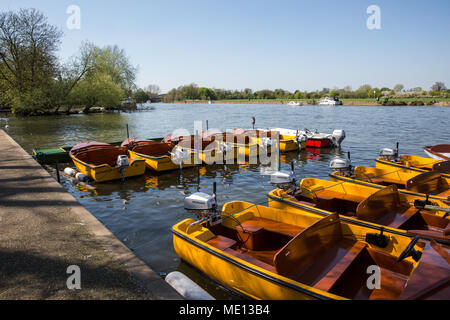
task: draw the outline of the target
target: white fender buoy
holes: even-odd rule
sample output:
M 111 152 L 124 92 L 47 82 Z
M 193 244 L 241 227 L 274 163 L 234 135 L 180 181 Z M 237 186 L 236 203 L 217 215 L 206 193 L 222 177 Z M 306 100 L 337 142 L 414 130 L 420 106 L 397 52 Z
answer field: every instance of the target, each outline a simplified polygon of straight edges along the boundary
M 208 293 L 189 278 L 185 275 L 177 271 L 175 271 L 170 273 L 165 277 L 165 281 L 170 285 L 180 294 L 187 300 L 216 300 Z
M 82 173 L 76 173 L 76 175 L 75 176 L 78 181 L 83 182 L 87 182 L 89 181 L 89 177 L 86 175 Z
M 73 169 L 68 167 L 64 169 L 64 173 L 69 176 L 73 177 L 75 176 L 77 172 Z

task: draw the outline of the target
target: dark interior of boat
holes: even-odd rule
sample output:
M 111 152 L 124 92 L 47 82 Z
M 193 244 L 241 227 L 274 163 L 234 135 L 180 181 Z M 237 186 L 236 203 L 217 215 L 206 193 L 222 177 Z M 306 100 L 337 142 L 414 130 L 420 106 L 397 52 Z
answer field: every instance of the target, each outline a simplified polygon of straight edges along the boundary
M 187 148 L 190 149 L 194 149 L 197 144 L 199 143 L 193 135 L 192 137 L 181 140 L 177 145 L 181 147 Z M 200 140 L 202 148 L 202 150 L 205 150 L 212 142 L 213 141 L 202 140 L 204 139 Z M 208 148 L 211 149 L 211 147 Z
M 416 208 L 402 205 L 400 201 L 400 196 L 396 187 L 392 185 L 376 192 L 362 201 L 343 199 L 343 195 L 337 192 L 327 190 L 323 190 L 314 194 L 313 198 L 308 198 L 298 194 L 295 198 L 298 203 L 346 216 L 354 217 L 360 220 L 366 221 L 394 228 L 406 230 L 413 233 L 445 239 L 450 239 L 450 220 Z
M 209 228 L 216 236 L 207 243 L 231 255 L 264 269 L 318 289 L 351 299 L 395 299 L 399 297 L 413 268 L 413 264 L 405 260 L 398 262 L 396 257 L 378 250 L 369 247 L 363 242 L 352 240 L 342 233 L 339 216 L 335 213 L 322 219 L 305 229 L 295 226 L 261 218 L 252 218 L 241 223 L 235 228 L 229 228 L 220 224 Z M 367 268 L 372 265 L 377 265 L 381 271 L 381 290 L 368 290 L 366 283 L 368 277 Z
M 169 152 L 173 149 L 175 145 L 171 143 L 166 143 L 151 141 L 153 142 L 140 143 L 132 148 L 132 151 L 142 154 L 152 156 L 157 156 L 155 157 L 169 155 Z
M 112 146 L 93 146 L 82 149 L 76 152 L 75 156 L 80 160 L 86 163 L 96 166 L 107 164 L 115 168 L 117 161 L 118 155 L 127 155 L 127 149 L 124 147 L 119 147 L 111 145 Z
M 219 134 L 215 134 L 215 135 L 211 137 L 211 141 L 213 141 L 218 137 L 219 137 L 221 141 L 230 143 L 241 144 L 248 144 L 250 143 L 250 139 L 249 135 L 245 134 L 236 134 L 226 133 L 223 133 Z

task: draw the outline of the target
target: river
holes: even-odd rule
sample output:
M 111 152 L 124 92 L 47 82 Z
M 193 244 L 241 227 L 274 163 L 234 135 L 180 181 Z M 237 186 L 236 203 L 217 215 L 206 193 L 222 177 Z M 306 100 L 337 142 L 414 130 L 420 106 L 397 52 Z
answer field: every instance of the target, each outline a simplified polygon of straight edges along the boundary
M 126 138 L 126 125 L 129 125 L 130 136 L 141 138 L 162 137 L 176 129 L 183 128 L 194 134 L 194 121 L 203 121 L 204 130 L 208 119 L 209 128 L 222 130 L 251 127 L 251 118 L 255 116 L 257 128 L 275 127 L 316 130 L 330 133 L 335 129 L 344 129 L 347 136 L 340 149 L 317 152 L 307 150 L 281 155 L 282 165 L 287 169 L 290 161 L 294 161 L 297 179 L 309 177 L 328 178 L 330 160 L 337 155 L 342 155 L 350 151 L 353 165 L 373 166 L 380 149 L 387 147 L 394 149 L 396 142 L 400 142 L 400 153 L 424 156 L 423 146 L 450 142 L 450 109 L 446 107 L 380 107 L 344 106 L 332 107 L 310 106 L 292 107 L 284 105 L 204 104 L 152 104 L 154 110 L 129 113 L 112 113 L 24 118 L 9 118 L 7 132 L 29 153 L 34 147 L 43 148 L 73 145 L 82 141 L 92 140 L 106 142 L 119 141 Z M 267 200 L 267 192 L 273 189 L 267 176 L 261 175 L 259 165 L 230 165 L 225 168 L 221 166 L 200 166 L 200 180 L 196 169 L 185 169 L 181 176 L 178 171 L 158 175 L 149 173 L 145 176 L 125 181 L 97 184 L 97 191 L 91 192 L 75 187 L 65 179 L 62 185 L 122 241 L 153 269 L 163 274 L 176 270 L 186 273 L 214 296 L 223 299 L 237 298 L 186 264 L 181 263 L 173 249 L 170 227 L 183 219 L 193 217 L 183 209 L 184 196 L 199 190 L 211 194 L 213 181 L 217 181 L 218 201 L 220 205 L 233 200 L 242 200 L 255 203 Z M 0 118 L 0 127 L 5 125 L 5 118 Z

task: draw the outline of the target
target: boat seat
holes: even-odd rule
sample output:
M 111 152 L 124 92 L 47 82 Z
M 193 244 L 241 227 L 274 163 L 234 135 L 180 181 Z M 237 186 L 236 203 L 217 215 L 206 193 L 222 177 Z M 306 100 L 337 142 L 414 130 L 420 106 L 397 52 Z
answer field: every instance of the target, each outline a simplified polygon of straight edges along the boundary
M 401 226 L 408 222 L 412 217 L 419 212 L 419 209 L 418 209 L 414 207 L 410 207 L 410 208 L 406 210 L 403 214 L 397 214 L 397 215 L 394 220 L 387 226 L 398 229 L 402 229 Z M 380 223 L 382 219 L 380 219 L 376 222 Z
M 262 229 L 272 232 L 281 234 L 286 236 L 293 237 L 303 230 L 303 228 L 296 226 L 284 223 L 261 218 L 256 218 L 256 217 L 249 220 L 242 222 L 241 225 L 246 231 L 251 232 L 256 232 Z M 240 229 L 240 226 L 236 227 Z
M 243 260 L 252 264 L 259 267 L 274 273 L 276 273 L 276 271 L 275 267 L 250 256 L 244 253 L 242 253 L 230 248 L 229 248 L 222 250 L 225 252 L 233 256 Z
M 353 245 L 344 256 L 325 276 L 318 282 L 313 287 L 324 291 L 329 291 L 339 279 L 339 278 L 348 268 L 351 264 L 363 250 L 367 245 L 362 242 L 356 241 Z
M 238 243 L 234 240 L 220 235 L 217 235 L 216 237 L 207 241 L 208 244 L 215 247 L 220 250 L 224 250 L 235 246 Z

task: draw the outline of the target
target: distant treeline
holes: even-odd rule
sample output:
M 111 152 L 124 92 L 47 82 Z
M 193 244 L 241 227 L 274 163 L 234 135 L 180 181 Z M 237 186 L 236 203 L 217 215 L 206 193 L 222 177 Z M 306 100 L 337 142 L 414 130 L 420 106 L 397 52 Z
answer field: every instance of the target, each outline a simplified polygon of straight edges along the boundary
M 194 83 L 178 87 L 171 90 L 163 97 L 163 102 L 172 102 L 188 100 L 217 100 L 272 99 L 282 100 L 291 99 L 298 100 L 319 99 L 328 96 L 334 96 L 343 99 L 364 99 L 371 98 L 373 99 L 385 97 L 396 98 L 429 98 L 431 97 L 450 98 L 450 92 L 442 82 L 436 82 L 428 92 L 419 87 L 408 90 L 404 90 L 404 86 L 400 84 L 396 85 L 393 89 L 387 87 L 379 88 L 375 88 L 368 84 L 360 86 L 358 89 L 354 90 L 349 86 L 340 89 L 336 88 L 334 89 L 324 88 L 320 90 L 310 92 L 306 91 L 297 90 L 293 92 L 281 89 L 272 90 L 266 89 L 253 92 L 252 89 L 237 90 L 233 90 L 199 87 Z

